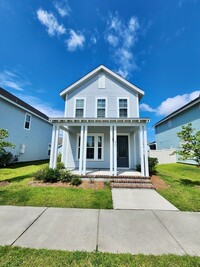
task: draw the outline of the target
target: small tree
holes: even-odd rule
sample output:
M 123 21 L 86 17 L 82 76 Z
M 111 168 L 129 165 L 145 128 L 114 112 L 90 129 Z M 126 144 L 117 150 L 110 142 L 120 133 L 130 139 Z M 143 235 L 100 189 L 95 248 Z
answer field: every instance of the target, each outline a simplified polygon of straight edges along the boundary
M 200 165 L 200 131 L 198 131 L 195 133 L 194 134 L 195 129 L 193 128 L 192 127 L 192 123 L 187 124 L 189 125 L 183 126 L 182 127 L 182 131 L 177 133 L 177 135 L 180 139 L 182 143 L 181 144 L 178 151 L 174 152 L 179 155 L 181 160 L 185 160 L 190 159 L 194 160 L 197 164 L 199 167 Z
M 14 148 L 15 147 L 11 142 L 5 141 L 3 140 L 9 136 L 8 131 L 4 129 L 0 128 L 0 154 L 1 154 L 5 153 L 5 149 L 3 148 L 10 147 Z

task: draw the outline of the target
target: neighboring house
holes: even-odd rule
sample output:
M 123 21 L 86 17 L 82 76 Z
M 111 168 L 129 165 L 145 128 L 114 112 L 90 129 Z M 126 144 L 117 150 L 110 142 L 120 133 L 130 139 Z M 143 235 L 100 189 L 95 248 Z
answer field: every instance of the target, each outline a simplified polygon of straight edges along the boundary
M 15 149 L 5 149 L 11 152 L 15 156 L 18 161 L 28 161 L 48 159 L 50 156 L 50 149 L 52 130 L 52 125 L 49 121 L 49 119 L 46 115 L 41 112 L 10 93 L 4 89 L 0 88 L 0 128 L 7 129 L 9 133 L 9 137 L 7 140 L 11 142 L 15 145 Z
M 177 135 L 177 133 L 181 131 L 183 125 L 187 125 L 188 123 L 192 123 L 192 127 L 196 129 L 196 131 L 200 130 L 200 96 L 195 99 L 169 115 L 157 123 L 156 122 L 155 127 L 156 139 L 157 149 L 177 149 L 180 145 L 180 140 Z M 187 160 L 189 161 L 183 161 L 186 163 L 195 163 L 191 160 Z M 178 156 L 177 159 L 178 161 Z
M 156 141 L 152 141 L 154 142 L 148 143 L 148 145 L 150 150 L 156 150 Z
M 79 169 L 79 174 L 86 175 L 86 169 L 110 169 L 110 175 L 117 175 L 117 170 L 121 168 L 126 169 L 135 169 L 137 164 L 141 164 L 141 174 L 144 176 L 149 176 L 147 150 L 147 142 L 146 123 L 150 120 L 146 118 L 139 117 L 139 102 L 145 93 L 140 89 L 107 68 L 101 65 L 65 89 L 60 94 L 65 102 L 65 113 L 64 117 L 56 118 L 50 118 L 50 121 L 54 124 L 52 138 L 52 151 L 50 161 L 50 167 L 56 168 L 57 149 L 59 129 L 63 130 L 62 160 L 67 169 Z

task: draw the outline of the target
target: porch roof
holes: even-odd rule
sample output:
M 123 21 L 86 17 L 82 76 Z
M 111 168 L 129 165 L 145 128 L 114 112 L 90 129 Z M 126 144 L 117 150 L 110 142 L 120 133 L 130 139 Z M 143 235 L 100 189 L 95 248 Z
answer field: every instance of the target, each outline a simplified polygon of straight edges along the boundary
M 150 121 L 150 119 L 148 118 L 71 118 L 61 117 L 58 117 L 54 118 L 49 118 L 50 123 L 59 124 L 63 125 L 64 124 L 69 125 L 67 124 L 73 125 L 90 124 L 101 125 L 120 124 L 126 125 L 139 124 L 145 124 L 145 123 Z

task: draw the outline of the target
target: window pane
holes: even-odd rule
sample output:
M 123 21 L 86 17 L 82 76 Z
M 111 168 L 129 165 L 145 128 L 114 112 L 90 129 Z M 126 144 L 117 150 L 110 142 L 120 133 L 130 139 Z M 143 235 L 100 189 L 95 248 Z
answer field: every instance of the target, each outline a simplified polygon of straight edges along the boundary
M 83 117 L 83 109 L 76 109 L 76 117 Z
M 78 147 L 80 147 L 80 137 L 79 135 L 78 143 Z
M 94 148 L 87 148 L 87 159 L 94 159 Z
M 83 110 L 84 106 L 84 99 L 76 99 L 76 108 L 82 108 Z
M 80 157 L 80 146 L 78 149 L 78 160 Z
M 127 117 L 127 109 L 120 109 L 119 112 L 119 117 Z
M 94 147 L 94 136 L 88 136 L 87 139 L 87 147 Z
M 26 121 L 25 124 L 25 128 L 28 129 L 30 128 L 30 123 Z
M 101 159 L 102 158 L 101 154 L 102 156 L 102 149 L 100 148 L 98 148 L 98 159 Z
M 98 109 L 97 112 L 97 117 L 100 118 L 104 118 L 105 116 L 105 109 Z
M 29 122 L 30 122 L 31 117 L 29 116 L 31 115 L 26 115 L 26 121 Z
M 127 99 L 119 99 L 119 107 L 122 108 L 127 108 Z
M 100 108 L 105 108 L 105 99 L 98 99 L 97 102 L 97 107 Z
M 102 147 L 102 136 L 98 136 L 98 147 Z

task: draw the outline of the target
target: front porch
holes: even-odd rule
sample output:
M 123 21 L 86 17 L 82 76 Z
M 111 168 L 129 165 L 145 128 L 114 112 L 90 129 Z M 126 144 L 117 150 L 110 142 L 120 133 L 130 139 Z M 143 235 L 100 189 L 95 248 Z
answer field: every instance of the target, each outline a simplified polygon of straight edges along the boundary
M 51 146 L 50 165 L 51 168 L 56 168 L 57 160 L 57 149 L 59 130 L 63 130 L 63 140 L 62 161 L 65 165 L 66 169 L 72 170 L 77 174 L 84 176 L 88 175 L 129 176 L 149 176 L 147 149 L 147 141 L 146 122 L 149 120 L 145 118 L 136 118 L 110 119 L 106 118 L 102 119 L 94 118 L 89 119 L 81 118 L 51 118 L 50 120 L 53 124 L 52 142 Z M 141 173 L 135 172 L 136 166 L 138 163 L 141 167 Z
M 101 177 L 99 176 L 106 177 L 110 177 L 110 170 L 108 169 L 86 169 L 86 172 L 85 177 L 89 176 L 90 177 Z M 122 176 L 131 177 L 137 177 L 142 176 L 141 172 L 139 172 L 133 169 L 129 170 L 125 169 L 121 169 L 117 171 L 117 176 L 122 177 Z M 73 169 L 75 170 L 71 170 L 72 174 L 79 175 L 79 169 Z

